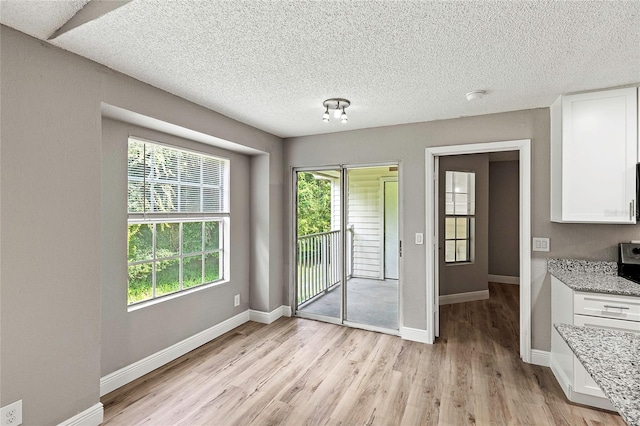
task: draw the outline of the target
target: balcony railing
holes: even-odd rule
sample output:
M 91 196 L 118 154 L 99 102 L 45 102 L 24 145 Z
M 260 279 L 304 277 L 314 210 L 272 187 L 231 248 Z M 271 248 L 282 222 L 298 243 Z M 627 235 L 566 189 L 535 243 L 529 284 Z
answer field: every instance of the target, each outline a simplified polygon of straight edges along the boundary
M 298 306 L 330 290 L 341 282 L 341 277 L 339 253 L 340 241 L 340 230 L 308 235 L 297 238 L 297 298 Z M 347 278 L 351 277 L 353 253 L 353 228 L 348 228 L 347 233 L 347 257 L 346 261 L 347 273 Z

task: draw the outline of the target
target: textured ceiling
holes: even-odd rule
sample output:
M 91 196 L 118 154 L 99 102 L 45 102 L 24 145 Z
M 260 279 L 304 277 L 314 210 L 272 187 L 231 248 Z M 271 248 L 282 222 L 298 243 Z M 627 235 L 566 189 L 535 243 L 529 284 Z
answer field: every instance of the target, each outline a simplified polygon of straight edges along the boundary
M 0 22 L 5 25 L 19 30 L 34 37 L 45 40 L 70 19 L 91 0 L 69 0 L 65 1 L 43 0 L 0 0 Z
M 158 1 L 136 0 L 59 36 L 51 43 L 243 122 L 282 137 L 322 133 L 549 106 L 559 94 L 640 83 L 640 1 L 608 2 L 538 2 L 298 1 Z M 1 1 L 0 22 L 42 39 L 62 24 L 59 18 L 84 2 Z M 321 122 L 323 100 L 332 96 L 351 99 L 348 124 Z M 479 101 L 467 102 L 465 92 L 478 89 L 487 90 L 487 95 Z

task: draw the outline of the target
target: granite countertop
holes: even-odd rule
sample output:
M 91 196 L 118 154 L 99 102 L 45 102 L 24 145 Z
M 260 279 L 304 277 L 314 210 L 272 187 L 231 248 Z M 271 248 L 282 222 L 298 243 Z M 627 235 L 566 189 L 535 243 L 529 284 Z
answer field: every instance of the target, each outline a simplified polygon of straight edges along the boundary
M 615 294 L 615 295 L 640 296 L 640 285 L 617 275 L 617 262 L 604 262 L 564 259 L 548 259 L 548 271 L 570 288 L 576 291 Z
M 621 331 L 569 325 L 565 324 L 553 324 L 557 330 L 594 380 L 618 410 L 623 419 L 631 426 L 640 426 L 640 335 Z

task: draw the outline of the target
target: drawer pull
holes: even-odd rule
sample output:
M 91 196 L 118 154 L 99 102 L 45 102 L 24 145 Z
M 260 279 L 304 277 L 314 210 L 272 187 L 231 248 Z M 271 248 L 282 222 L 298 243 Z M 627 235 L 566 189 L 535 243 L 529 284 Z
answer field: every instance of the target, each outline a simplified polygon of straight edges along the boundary
M 628 307 L 620 306 L 604 305 L 604 307 L 608 309 L 609 308 L 616 309 L 627 310 L 631 309 Z

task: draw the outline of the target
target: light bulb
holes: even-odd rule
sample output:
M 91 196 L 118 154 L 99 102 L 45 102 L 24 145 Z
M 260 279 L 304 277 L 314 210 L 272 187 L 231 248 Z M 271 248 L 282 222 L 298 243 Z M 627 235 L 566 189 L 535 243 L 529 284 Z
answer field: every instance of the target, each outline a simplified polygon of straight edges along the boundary
M 335 110 L 334 111 L 334 116 L 336 119 L 340 117 L 341 115 L 340 103 L 338 102 Z
M 330 115 L 328 111 L 328 106 L 327 108 L 323 115 L 323 122 L 329 122 L 330 116 Z
M 348 118 L 345 111 L 343 107 L 342 113 L 340 117 L 342 123 L 346 123 L 348 120 Z

